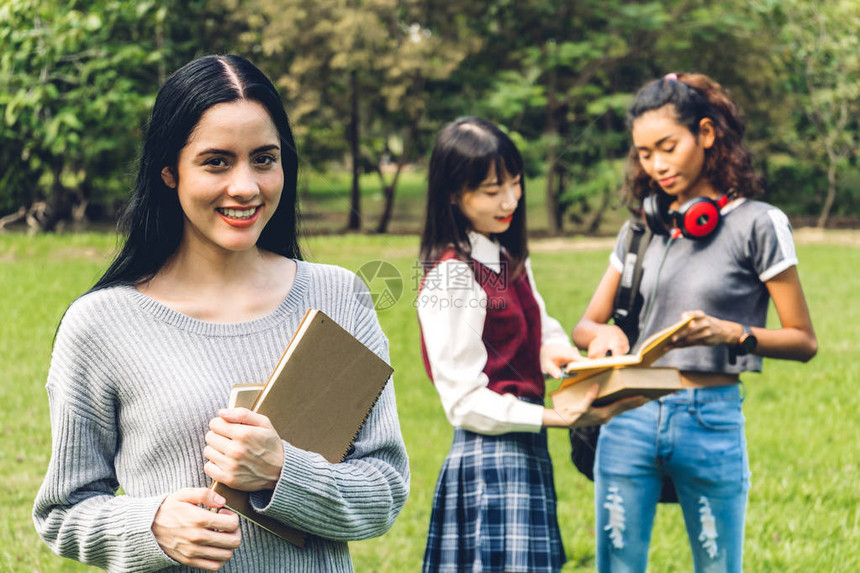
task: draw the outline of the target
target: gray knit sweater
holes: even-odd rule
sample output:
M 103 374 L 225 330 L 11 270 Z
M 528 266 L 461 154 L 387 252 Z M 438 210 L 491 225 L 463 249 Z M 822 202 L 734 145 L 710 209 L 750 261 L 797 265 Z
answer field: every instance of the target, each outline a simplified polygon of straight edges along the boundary
M 205 437 L 209 422 L 226 403 L 233 382 L 265 382 L 308 307 L 319 308 L 387 361 L 389 344 L 380 327 L 365 287 L 352 273 L 338 267 L 300 262 L 294 284 L 286 299 L 268 316 L 244 323 L 218 324 L 196 320 L 172 310 L 126 285 L 87 294 L 70 305 L 56 337 L 47 387 L 50 404 L 53 441 L 51 461 L 34 506 L 34 522 L 41 537 L 57 554 L 114 571 L 190 571 L 163 554 L 151 531 L 152 520 L 165 495 L 184 487 L 206 487 L 211 480 L 203 473 Z M 257 510 L 309 533 L 305 548 L 298 548 L 241 518 L 242 542 L 222 571 L 253 572 L 352 571 L 347 541 L 382 535 L 391 527 L 407 498 L 409 482 L 408 461 L 398 422 L 393 385 L 389 382 L 344 463 L 330 464 L 318 455 L 284 444 L 285 464 L 278 486 L 268 496 L 258 492 L 251 497 Z

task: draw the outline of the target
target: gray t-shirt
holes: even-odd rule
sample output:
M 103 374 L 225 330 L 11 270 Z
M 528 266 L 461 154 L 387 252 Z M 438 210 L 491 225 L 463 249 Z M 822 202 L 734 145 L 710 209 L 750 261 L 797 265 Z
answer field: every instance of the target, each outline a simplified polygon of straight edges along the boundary
M 700 310 L 714 317 L 759 327 L 765 327 L 769 300 L 766 282 L 798 262 L 788 219 L 782 211 L 766 203 L 738 198 L 723 208 L 721 228 L 703 241 L 654 235 L 643 259 L 643 273 L 640 289 L 644 299 L 640 320 L 640 342 L 652 334 L 678 321 L 684 311 Z M 654 366 L 672 366 L 681 370 L 735 374 L 746 371 L 761 372 L 762 358 L 754 355 L 738 356 L 735 365 L 729 364 L 728 346 L 698 346 L 673 350 L 656 362 Z M 621 273 L 629 224 L 625 224 L 619 234 L 609 262 Z

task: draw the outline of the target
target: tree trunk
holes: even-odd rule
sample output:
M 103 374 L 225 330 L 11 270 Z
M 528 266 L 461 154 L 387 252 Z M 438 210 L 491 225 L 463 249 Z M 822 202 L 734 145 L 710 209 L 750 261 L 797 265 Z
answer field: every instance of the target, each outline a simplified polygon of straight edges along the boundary
M 597 233 L 603 220 L 604 216 L 610 205 L 612 194 L 612 189 L 605 189 L 602 195 L 600 203 L 587 226 L 586 234 L 593 235 Z
M 347 230 L 356 231 L 361 229 L 361 202 L 359 181 L 360 169 L 359 130 L 359 101 L 357 71 L 353 70 L 350 76 L 351 102 L 351 119 L 349 129 L 349 134 L 352 162 L 352 184 L 350 198 L 350 207 Z
M 556 181 L 557 143 L 559 136 L 556 120 L 557 101 L 555 91 L 555 71 L 553 67 L 550 73 L 549 81 L 547 87 L 547 103 L 544 133 L 548 140 L 546 184 L 546 201 L 548 232 L 551 236 L 558 236 L 562 229 L 562 221 L 560 215 Z
M 393 206 L 396 187 L 396 178 L 392 183 L 387 185 L 383 183 L 383 192 L 384 204 L 383 211 L 376 229 L 376 233 L 383 234 L 387 232 L 393 212 Z M 398 171 L 400 170 L 400 166 L 398 164 Z
M 561 231 L 562 226 L 559 217 L 559 208 L 556 182 L 557 140 L 557 134 L 551 109 L 547 113 L 547 122 L 545 134 L 548 138 L 549 143 L 547 153 L 547 163 L 548 167 L 546 175 L 546 205 L 547 213 L 548 233 L 553 236 L 558 235 Z
M 382 234 L 387 232 L 393 213 L 394 202 L 396 189 L 399 177 L 405 165 L 410 159 L 414 142 L 417 137 L 418 124 L 417 120 L 411 123 L 403 151 L 397 162 L 397 167 L 392 181 L 389 185 L 385 183 L 381 168 L 377 167 L 383 190 L 384 204 L 383 211 L 376 229 L 376 233 Z
M 835 200 L 836 188 L 836 179 L 837 163 L 835 159 L 831 158 L 829 163 L 827 172 L 828 184 L 828 190 L 823 208 L 817 223 L 817 228 L 824 229 L 832 207 Z
M 27 213 L 27 207 L 21 206 L 16 212 L 5 216 L 0 218 L 0 233 L 2 233 L 7 225 L 11 224 L 24 219 Z
M 63 185 L 61 179 L 63 165 L 56 161 L 51 167 L 53 183 L 52 184 L 50 194 L 46 201 L 47 208 L 41 213 L 41 217 L 35 216 L 34 219 L 38 225 L 40 232 L 53 232 L 57 231 L 61 224 L 70 217 L 71 209 L 71 202 L 69 198 L 69 194 Z

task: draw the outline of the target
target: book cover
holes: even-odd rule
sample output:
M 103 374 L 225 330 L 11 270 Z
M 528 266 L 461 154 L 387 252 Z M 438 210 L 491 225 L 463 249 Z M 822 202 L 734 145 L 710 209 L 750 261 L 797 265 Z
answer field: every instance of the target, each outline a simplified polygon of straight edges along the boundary
M 248 400 L 250 393 L 258 393 L 250 409 L 269 418 L 281 438 L 295 447 L 320 454 L 331 463 L 339 463 L 345 458 L 354 440 L 385 386 L 394 369 L 324 313 L 316 309 L 309 309 L 265 385 L 237 385 L 231 394 L 236 400 Z M 248 492 L 235 490 L 215 481 L 210 487 L 227 499 L 228 508 L 298 546 L 303 546 L 305 536 L 303 532 L 256 512 L 250 504 Z
M 577 409 L 593 384 L 599 384 L 598 395 L 592 405 L 598 407 L 604 406 L 620 399 L 632 396 L 644 396 L 653 399 L 682 389 L 680 374 L 676 368 L 647 367 L 629 367 L 606 370 L 589 378 L 583 382 L 561 387 L 550 394 L 555 407 L 570 406 Z
M 632 366 L 646 367 L 652 364 L 666 353 L 672 336 L 688 325 L 692 318 L 687 318 L 649 336 L 642 344 L 637 353 L 571 362 L 566 366 L 560 388 L 576 384 L 591 377 L 610 370 L 627 368 Z

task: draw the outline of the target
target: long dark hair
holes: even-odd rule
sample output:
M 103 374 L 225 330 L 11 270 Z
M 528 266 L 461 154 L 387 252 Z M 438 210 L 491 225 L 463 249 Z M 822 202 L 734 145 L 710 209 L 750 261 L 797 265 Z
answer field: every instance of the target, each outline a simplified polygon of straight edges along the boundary
M 152 278 L 175 252 L 183 235 L 184 219 L 176 190 L 167 186 L 160 175 L 165 166 L 175 171 L 179 154 L 204 112 L 218 104 L 246 100 L 258 102 L 266 108 L 281 140 L 284 184 L 279 204 L 258 240 L 257 247 L 292 258 L 301 259 L 297 228 L 298 208 L 296 200 L 298 157 L 289 121 L 277 91 L 268 78 L 248 60 L 234 55 L 203 57 L 192 61 L 173 73 L 158 92 L 150 120 L 143 139 L 136 181 L 131 198 L 120 220 L 119 229 L 126 237 L 122 248 L 107 270 L 90 290 L 96 290 L 118 284 L 139 284 Z
M 714 146 L 705 150 L 704 177 L 719 191 L 736 196 L 753 197 L 759 196 L 762 191 L 761 181 L 754 172 L 750 153 L 743 142 L 745 124 L 740 110 L 723 87 L 707 76 L 700 74 L 679 73 L 668 75 L 645 85 L 637 94 L 627 116 L 628 128 L 632 129 L 633 122 L 643 114 L 669 105 L 673 106 L 676 120 L 696 136 L 699 132 L 701 119 L 708 118 L 713 121 L 715 132 Z M 624 189 L 629 206 L 634 206 L 647 196 L 662 191 L 657 183 L 642 169 L 636 148 L 631 146 Z
M 487 176 L 491 167 L 495 166 L 495 173 L 501 178 L 505 172 L 512 177 L 520 176 L 522 195 L 508 230 L 495 236 L 510 256 L 512 277 L 521 271 L 527 256 L 526 231 L 525 177 L 522 157 L 512 140 L 493 123 L 477 117 L 462 117 L 448 124 L 438 134 L 429 164 L 426 218 L 420 245 L 420 256 L 426 270 L 431 268 L 444 252 L 453 249 L 460 259 L 471 262 L 471 249 L 467 234 L 472 226 L 455 202 L 462 191 L 477 189 Z

